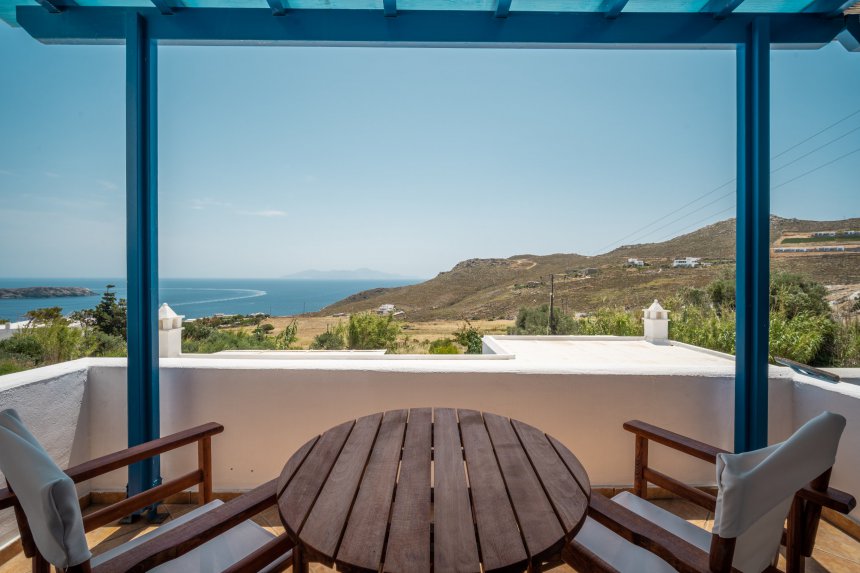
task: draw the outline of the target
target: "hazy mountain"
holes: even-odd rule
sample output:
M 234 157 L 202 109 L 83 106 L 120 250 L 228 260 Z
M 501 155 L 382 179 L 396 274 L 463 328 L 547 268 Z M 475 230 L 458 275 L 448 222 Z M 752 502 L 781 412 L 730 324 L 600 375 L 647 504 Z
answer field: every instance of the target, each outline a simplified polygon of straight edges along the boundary
M 415 278 L 395 274 L 387 273 L 367 268 L 359 268 L 352 270 L 332 270 L 324 271 L 313 269 L 306 270 L 296 273 L 286 275 L 281 278 L 288 279 L 327 280 L 407 280 Z
M 735 246 L 735 219 L 727 219 L 660 243 L 626 245 L 600 255 L 586 256 L 577 254 L 517 255 L 508 258 L 469 259 L 427 281 L 403 287 L 381 288 L 360 292 L 321 310 L 319 314 L 365 311 L 383 304 L 395 304 L 410 320 L 514 318 L 520 307 L 538 305 L 549 301 L 550 275 L 555 275 L 555 303 L 567 312 L 587 312 L 603 306 L 638 308 L 646 306 L 655 298 L 665 298 L 685 287 L 703 287 L 722 274 L 734 272 Z M 860 253 L 817 253 L 813 256 L 773 257 L 771 263 L 773 271 L 787 271 L 805 274 L 826 285 L 860 283 Z M 860 230 L 860 218 L 837 221 L 809 221 L 771 216 L 771 240 L 775 242 L 784 232 L 807 232 L 846 229 Z M 699 268 L 672 268 L 673 258 L 701 257 L 707 265 Z M 632 268 L 626 265 L 628 257 L 642 259 L 648 265 L 642 268 Z

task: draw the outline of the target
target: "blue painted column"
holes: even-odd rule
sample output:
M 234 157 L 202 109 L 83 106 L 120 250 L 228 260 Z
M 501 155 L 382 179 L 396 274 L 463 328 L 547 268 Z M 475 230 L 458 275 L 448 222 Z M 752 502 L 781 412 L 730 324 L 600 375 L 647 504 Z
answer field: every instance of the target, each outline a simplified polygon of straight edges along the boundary
M 157 310 L 158 306 L 157 215 L 157 43 L 148 36 L 146 19 L 138 13 L 130 13 L 127 22 L 126 63 L 126 176 L 127 192 L 126 223 L 127 227 L 128 345 L 127 403 L 128 407 L 128 445 L 132 446 L 160 437 Z M 129 467 L 128 496 L 140 493 L 160 483 L 160 459 L 156 457 Z
M 737 46 L 737 203 L 736 300 L 737 304 L 735 402 L 735 452 L 742 452 L 763 447 L 767 444 L 768 402 L 769 274 L 770 160 L 769 57 L 770 45 L 769 22 L 764 18 L 757 18 L 751 25 L 746 43 Z

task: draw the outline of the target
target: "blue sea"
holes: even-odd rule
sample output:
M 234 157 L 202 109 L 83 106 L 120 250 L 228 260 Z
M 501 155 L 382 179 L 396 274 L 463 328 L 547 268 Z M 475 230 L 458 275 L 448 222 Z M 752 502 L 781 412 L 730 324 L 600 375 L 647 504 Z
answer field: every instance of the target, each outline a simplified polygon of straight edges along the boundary
M 401 286 L 415 283 L 415 280 L 301 280 L 279 279 L 161 279 L 159 291 L 160 302 L 166 302 L 179 314 L 191 318 L 213 315 L 217 313 L 234 314 L 267 313 L 274 316 L 283 316 L 315 311 L 355 293 L 372 288 Z M 34 299 L 0 299 L 0 318 L 15 321 L 23 320 L 25 312 L 37 308 L 60 306 L 65 314 L 78 310 L 95 307 L 108 284 L 114 284 L 118 298 L 126 298 L 127 291 L 124 279 L 95 278 L 87 279 L 0 279 L 0 288 L 47 286 L 88 288 L 98 294 L 87 297 L 65 297 Z

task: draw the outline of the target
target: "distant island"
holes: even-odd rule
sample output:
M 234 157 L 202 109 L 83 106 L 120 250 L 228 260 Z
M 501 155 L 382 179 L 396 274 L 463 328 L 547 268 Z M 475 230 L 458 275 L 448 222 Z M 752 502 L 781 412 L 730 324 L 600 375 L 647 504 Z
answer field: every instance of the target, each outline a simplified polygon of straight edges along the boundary
M 284 279 L 319 280 L 407 280 L 415 278 L 383 272 L 367 268 L 359 268 L 352 270 L 334 270 L 324 271 L 311 269 L 283 276 Z
M 97 293 L 87 288 L 75 287 L 25 287 L 21 288 L 0 288 L 0 299 L 35 299 L 65 297 L 83 297 L 96 295 Z

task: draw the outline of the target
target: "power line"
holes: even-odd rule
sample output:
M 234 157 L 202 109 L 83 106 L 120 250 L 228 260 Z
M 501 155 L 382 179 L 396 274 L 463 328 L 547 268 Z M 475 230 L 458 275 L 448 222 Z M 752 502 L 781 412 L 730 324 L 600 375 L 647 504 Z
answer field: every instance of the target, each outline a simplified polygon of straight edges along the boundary
M 860 130 L 860 126 L 857 127 L 830 141 L 806 153 L 787 163 L 782 166 L 771 171 L 771 174 L 773 174 L 820 150 L 838 141 L 851 134 Z
M 733 210 L 735 207 L 734 205 L 720 211 L 712 214 L 686 227 L 680 231 L 674 232 L 660 240 L 659 242 L 661 242 L 674 238 L 683 234 L 688 230 L 696 227 L 705 221 L 714 217 Z
M 859 109 L 830 125 L 783 151 L 775 156 L 771 157 L 771 160 L 776 159 L 825 132 L 856 115 L 860 114 L 860 109 Z
M 826 163 L 805 172 L 780 184 L 776 186 L 771 186 L 771 191 L 777 189 L 808 175 L 830 165 L 855 153 L 860 152 L 860 147 L 857 148 L 834 159 Z
M 610 243 L 595 252 L 597 254 L 601 253 L 631 237 L 635 236 L 659 222 L 679 212 L 736 181 L 736 177 L 698 197 L 676 209 L 652 221 L 646 225 L 621 238 Z M 860 108 L 803 140 L 770 158 L 773 160 L 781 156 L 860 113 Z M 836 142 L 859 130 L 859 126 L 847 132 L 794 159 L 775 169 L 771 170 L 771 175 Z M 699 208 L 673 221 L 673 222 L 648 232 L 649 235 L 687 217 L 692 214 L 701 210 Z M 790 182 L 804 176 L 802 175 L 789 181 Z M 776 187 L 772 187 L 772 190 L 782 186 L 782 184 Z M 811 173 L 819 168 L 817 168 L 805 174 Z M 820 168 L 830 164 L 831 162 L 819 167 Z M 706 205 L 712 205 L 715 201 Z M 720 198 L 727 196 L 723 194 Z

